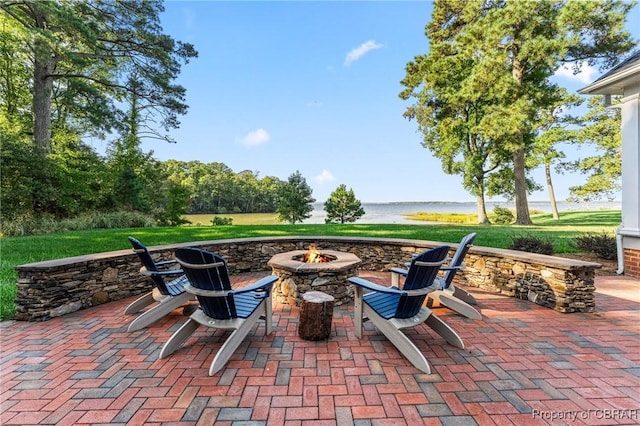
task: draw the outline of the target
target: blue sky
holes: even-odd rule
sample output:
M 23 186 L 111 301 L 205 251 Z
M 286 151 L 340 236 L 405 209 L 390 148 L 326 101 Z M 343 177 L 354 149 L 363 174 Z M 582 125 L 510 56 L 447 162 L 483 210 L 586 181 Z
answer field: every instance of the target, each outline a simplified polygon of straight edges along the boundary
M 162 19 L 164 31 L 176 39 L 194 44 L 200 56 L 184 67 L 178 82 L 187 88 L 188 115 L 181 117 L 181 129 L 171 132 L 178 144 L 145 141 L 142 149 L 153 150 L 157 159 L 197 160 L 204 163 L 222 162 L 236 172 L 247 170 L 258 172 L 260 177 L 275 176 L 284 180 L 298 169 L 305 177 L 317 201 L 324 202 L 340 183 L 353 189 L 357 198 L 364 202 L 433 201 L 475 201 L 461 186 L 461 178 L 442 173 L 440 162 L 423 146 L 416 125 L 401 116 L 409 104 L 398 97 L 406 63 L 429 49 L 424 29 L 431 17 L 432 3 L 423 1 L 397 2 L 284 1 L 270 2 L 167 1 Z M 596 70 L 588 70 L 578 77 L 560 73 L 556 82 L 574 91 L 585 86 L 601 74 Z M 554 176 L 557 200 L 567 199 L 569 186 L 581 183 L 582 176 Z M 637 39 L 640 35 L 640 7 L 636 5 L 627 25 Z M 531 195 L 529 200 L 547 200 L 546 190 Z M 540 170 L 535 176 L 544 184 Z

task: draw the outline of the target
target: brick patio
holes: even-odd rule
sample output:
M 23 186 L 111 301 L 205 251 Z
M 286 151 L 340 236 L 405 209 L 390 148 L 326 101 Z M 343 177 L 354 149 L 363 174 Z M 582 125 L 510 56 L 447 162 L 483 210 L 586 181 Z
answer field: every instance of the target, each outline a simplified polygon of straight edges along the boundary
M 436 313 L 450 323 L 466 343 L 465 351 L 450 346 L 424 325 L 407 331 L 429 359 L 434 373 L 426 376 L 410 365 L 384 337 L 368 324 L 364 340 L 355 339 L 352 319 L 353 303 L 335 308 L 332 335 L 328 342 L 308 342 L 296 337 L 298 308 L 274 304 L 274 333 L 265 338 L 263 323 L 254 330 L 223 371 L 210 378 L 207 371 L 222 334 L 201 327 L 187 345 L 165 360 L 157 360 L 160 347 L 185 319 L 179 310 L 149 328 L 133 333 L 125 332 L 129 318 L 121 313 L 133 298 L 92 308 L 40 323 L 0 322 L 0 425 L 54 424 L 63 425 L 103 424 L 158 425 L 180 424 L 223 425 L 419 425 L 640 424 L 640 281 L 616 277 L 597 277 L 596 312 L 591 314 L 563 314 L 522 300 L 475 291 L 485 320 L 471 321 L 446 309 L 435 309 Z

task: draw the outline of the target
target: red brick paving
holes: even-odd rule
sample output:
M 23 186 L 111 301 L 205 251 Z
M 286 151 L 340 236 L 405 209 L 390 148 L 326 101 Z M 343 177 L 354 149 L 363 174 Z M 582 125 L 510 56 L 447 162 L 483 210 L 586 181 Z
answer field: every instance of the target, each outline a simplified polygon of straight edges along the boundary
M 597 277 L 603 290 L 596 294 L 597 313 L 589 314 L 561 314 L 524 301 L 476 291 L 484 317 L 482 321 L 468 320 L 446 309 L 434 310 L 455 328 L 467 345 L 463 351 L 451 346 L 425 326 L 407 331 L 431 362 L 432 374 L 424 374 L 413 368 L 381 334 L 367 323 L 363 340 L 355 339 L 351 306 L 336 307 L 330 341 L 308 342 L 296 337 L 297 307 L 274 305 L 274 333 L 264 337 L 264 325 L 259 323 L 220 373 L 209 378 L 208 367 L 225 334 L 200 328 L 186 345 L 167 359 L 157 360 L 161 346 L 185 319 L 179 310 L 148 328 L 128 334 L 125 325 L 132 319 L 121 313 L 132 299 L 106 304 L 41 323 L 0 322 L 0 425 L 56 424 L 203 425 L 406 425 L 527 425 L 534 424 L 583 425 L 640 424 L 640 282 Z

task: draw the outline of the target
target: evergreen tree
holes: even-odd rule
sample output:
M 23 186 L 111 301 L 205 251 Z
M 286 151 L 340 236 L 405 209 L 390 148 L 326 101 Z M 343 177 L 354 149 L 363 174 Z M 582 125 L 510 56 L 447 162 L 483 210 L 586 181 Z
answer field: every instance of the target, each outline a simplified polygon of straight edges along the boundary
M 590 97 L 589 102 L 589 110 L 582 119 L 586 125 L 577 131 L 575 142 L 579 144 L 587 144 L 595 147 L 597 154 L 585 157 L 572 162 L 568 162 L 565 166 L 569 169 L 588 175 L 585 183 L 581 185 L 570 187 L 570 201 L 587 201 L 605 198 L 610 200 L 614 199 L 621 189 L 622 159 L 621 113 L 619 108 L 606 108 L 602 102 L 602 97 Z
M 161 204 L 153 215 L 161 226 L 177 226 L 190 222 L 182 217 L 187 213 L 187 209 L 191 195 L 190 189 L 179 182 L 176 182 L 168 177 L 160 189 L 163 199 Z
M 575 94 L 570 94 L 564 89 L 559 89 L 561 94 L 558 103 L 545 110 L 540 111 L 536 123 L 536 138 L 534 146 L 534 155 L 530 160 L 543 165 L 549 200 L 554 220 L 559 220 L 559 215 L 552 178 L 552 165 L 558 173 L 563 171 L 562 162 L 566 156 L 560 148 L 560 144 L 572 142 L 575 138 L 576 127 L 582 121 L 569 113 L 571 108 L 581 105 L 584 99 Z
M 116 209 L 136 210 L 149 213 L 155 208 L 153 199 L 158 196 L 158 187 L 160 183 L 155 180 L 158 167 L 152 156 L 154 152 L 144 153 L 140 147 L 141 143 L 139 136 L 140 116 L 140 110 L 138 106 L 139 98 L 135 93 L 130 96 L 129 103 L 129 110 L 123 125 L 123 136 L 111 143 L 107 151 L 109 168 L 111 172 L 110 193 L 112 197 L 113 205 Z
M 618 0 L 567 1 L 543 0 L 524 3 L 516 1 L 464 0 L 439 0 L 435 2 L 431 22 L 425 30 L 430 42 L 429 54 L 420 56 L 407 65 L 407 75 L 402 83 L 408 88 L 400 94 L 402 98 L 416 97 L 416 103 L 405 115 L 416 119 L 427 140 L 429 131 L 439 131 L 430 120 L 441 122 L 446 119 L 453 120 L 449 132 L 454 134 L 441 137 L 448 142 L 440 149 L 449 160 L 465 154 L 465 149 L 459 146 L 468 144 L 469 138 L 479 138 L 490 145 L 482 147 L 486 155 L 464 158 L 463 162 L 488 170 L 495 165 L 496 160 L 509 161 L 500 168 L 512 171 L 512 185 L 516 208 L 516 224 L 531 225 L 527 199 L 530 184 L 527 179 L 527 157 L 533 150 L 535 122 L 538 111 L 547 109 L 558 101 L 558 92 L 549 79 L 559 67 L 571 63 L 576 71 L 585 63 L 606 68 L 618 62 L 634 45 L 629 33 L 624 30 L 625 17 L 634 4 Z M 451 87 L 444 84 L 442 75 L 453 79 Z M 482 190 L 481 182 L 475 182 L 475 191 Z M 483 178 L 479 172 L 473 179 Z
M 144 119 L 153 121 L 166 130 L 179 127 L 178 116 L 186 113 L 185 88 L 174 83 L 182 65 L 198 55 L 192 45 L 176 41 L 161 32 L 160 17 L 163 7 L 160 1 L 133 0 L 127 1 L 89 1 L 83 0 L 51 1 L 16 0 L 8 2 L 0 2 L 0 12 L 15 25 L 20 27 L 26 35 L 18 40 L 11 40 L 16 55 L 28 52 L 32 78 L 18 83 L 31 88 L 32 131 L 34 143 L 43 156 L 51 152 L 51 141 L 56 113 L 62 112 L 65 117 L 57 116 L 97 135 L 119 129 L 123 114 L 118 104 L 124 95 L 135 90 L 141 104 L 148 107 L 151 116 Z M 140 82 L 134 89 L 126 83 L 132 74 Z
M 312 196 L 312 190 L 300 172 L 298 171 L 289 176 L 287 182 L 281 185 L 278 192 L 278 206 L 276 212 L 279 220 L 288 222 L 294 224 L 310 217 L 313 210 L 312 203 L 316 201 Z
M 353 189 L 347 190 L 346 185 L 340 184 L 336 190 L 331 193 L 329 198 L 324 205 L 324 209 L 327 214 L 326 223 L 332 223 L 337 222 L 342 224 L 354 222 L 365 214 L 365 212 L 359 200 L 355 196 Z

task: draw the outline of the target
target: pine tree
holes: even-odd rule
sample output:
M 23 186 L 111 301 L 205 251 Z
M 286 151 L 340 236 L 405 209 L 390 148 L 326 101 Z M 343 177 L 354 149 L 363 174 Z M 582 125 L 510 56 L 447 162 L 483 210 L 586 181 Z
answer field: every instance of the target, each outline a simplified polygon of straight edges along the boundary
M 566 164 L 567 168 L 588 175 L 585 184 L 570 187 L 570 201 L 587 201 L 605 198 L 610 200 L 614 199 L 621 189 L 622 159 L 621 113 L 619 108 L 605 108 L 601 97 L 592 97 L 589 101 L 589 110 L 582 119 L 587 124 L 577 132 L 576 143 L 581 144 L 588 144 L 596 148 L 597 154 L 585 157 Z
M 359 200 L 355 196 L 353 189 L 347 190 L 346 185 L 340 184 L 336 190 L 331 193 L 329 198 L 324 205 L 324 209 L 327 214 L 326 223 L 332 223 L 336 222 L 341 224 L 354 222 L 365 214 L 365 212 Z
M 302 221 L 310 217 L 313 210 L 312 203 L 316 201 L 312 196 L 312 190 L 300 172 L 298 171 L 289 176 L 287 182 L 282 185 L 278 192 L 278 200 L 277 215 L 279 220 L 288 222 L 294 224 Z
M 51 140 L 55 121 L 73 122 L 84 132 L 91 130 L 97 136 L 119 129 L 123 114 L 118 105 L 123 96 L 133 90 L 127 83 L 132 75 L 140 83 L 135 89 L 141 105 L 154 113 L 148 119 L 157 123 L 157 127 L 167 130 L 179 126 L 178 116 L 186 113 L 185 88 L 174 83 L 179 74 L 182 65 L 198 55 L 191 44 L 179 42 L 162 33 L 160 14 L 163 10 L 162 2 L 141 0 L 100 2 L 83 0 L 51 1 L 20 0 L 0 3 L 0 13 L 27 34 L 20 40 L 12 40 L 14 52 L 28 52 L 32 79 L 18 83 L 30 87 L 32 96 L 33 130 L 34 143 L 43 156 L 51 152 Z

